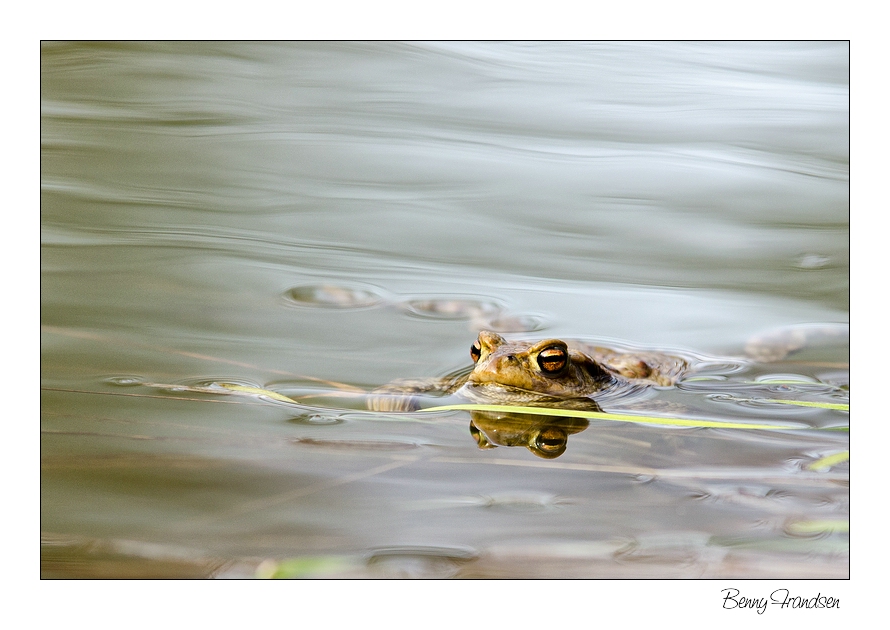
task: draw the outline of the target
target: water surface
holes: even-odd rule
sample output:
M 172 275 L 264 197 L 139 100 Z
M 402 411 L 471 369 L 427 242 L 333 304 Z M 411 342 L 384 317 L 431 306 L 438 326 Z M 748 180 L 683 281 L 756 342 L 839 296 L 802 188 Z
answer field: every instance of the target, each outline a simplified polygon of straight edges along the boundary
M 42 573 L 45 577 L 247 576 L 454 577 L 847 577 L 848 464 L 811 465 L 848 448 L 847 432 L 814 430 L 849 426 L 846 412 L 764 403 L 763 398 L 847 401 L 849 352 L 844 336 L 822 339 L 779 363 L 744 363 L 745 342 L 764 331 L 808 324 L 837 332 L 849 311 L 849 87 L 847 43 L 568 43 L 44 44 L 41 57 L 41 487 Z M 442 376 L 469 364 L 468 349 L 481 327 L 516 337 L 560 337 L 740 358 L 742 370 L 642 396 L 647 408 L 729 421 L 792 422 L 808 430 L 783 431 L 677 428 L 596 422 L 569 437 L 566 454 L 548 461 L 521 447 L 476 448 L 467 412 L 400 416 L 366 413 L 355 394 L 400 377 Z M 318 397 L 302 407 L 211 390 L 222 382 Z

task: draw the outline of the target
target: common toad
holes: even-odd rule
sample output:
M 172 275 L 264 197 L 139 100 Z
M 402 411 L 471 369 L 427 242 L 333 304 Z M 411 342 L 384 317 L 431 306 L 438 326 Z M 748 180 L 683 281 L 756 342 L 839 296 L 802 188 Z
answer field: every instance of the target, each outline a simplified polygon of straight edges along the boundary
M 682 358 L 656 352 L 622 352 L 605 348 L 573 344 L 557 339 L 547 339 L 539 341 L 509 341 L 494 332 L 482 331 L 470 349 L 473 367 L 446 378 L 417 380 L 401 379 L 373 391 L 368 403 L 369 408 L 378 411 L 412 411 L 419 407 L 418 395 L 426 394 L 433 395 L 453 394 L 475 403 L 545 406 L 580 409 L 596 409 L 596 395 L 621 387 L 654 385 L 671 386 L 688 370 L 688 362 Z

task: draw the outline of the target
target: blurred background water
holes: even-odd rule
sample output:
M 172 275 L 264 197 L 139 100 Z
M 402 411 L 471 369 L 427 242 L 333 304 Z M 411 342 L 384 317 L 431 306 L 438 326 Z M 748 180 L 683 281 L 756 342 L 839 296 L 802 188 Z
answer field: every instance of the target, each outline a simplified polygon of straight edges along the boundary
M 373 388 L 397 377 L 441 376 L 468 363 L 467 349 L 481 326 L 528 338 L 557 336 L 737 355 L 751 336 L 780 326 L 845 324 L 849 309 L 849 50 L 847 42 L 551 43 L 105 43 L 44 43 L 41 52 L 41 477 L 42 575 L 49 577 L 308 575 L 339 576 L 847 577 L 848 470 L 845 463 L 813 471 L 807 465 L 847 448 L 847 434 L 594 426 L 574 436 L 562 458 L 544 462 L 520 447 L 478 451 L 460 412 L 429 421 L 360 413 L 349 399 L 329 412 L 203 392 L 195 387 L 222 381 L 273 389 Z M 811 390 L 842 397 L 848 385 L 848 348 L 833 342 L 810 351 L 797 364 L 751 368 L 749 381 L 794 373 L 807 387 L 760 385 L 757 393 L 779 398 Z M 660 392 L 657 397 L 729 419 L 788 419 L 821 429 L 847 423 L 842 412 L 727 403 L 725 397 L 689 390 Z

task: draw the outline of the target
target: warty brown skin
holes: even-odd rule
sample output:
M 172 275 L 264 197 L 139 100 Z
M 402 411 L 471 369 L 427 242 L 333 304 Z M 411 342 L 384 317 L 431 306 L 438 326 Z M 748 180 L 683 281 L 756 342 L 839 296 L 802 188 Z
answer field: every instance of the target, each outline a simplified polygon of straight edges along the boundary
M 688 367 L 683 359 L 653 352 L 621 352 L 603 348 L 584 346 L 584 351 L 571 348 L 561 339 L 548 339 L 537 341 L 509 341 L 494 332 L 482 331 L 469 351 L 475 365 L 470 373 L 441 379 L 401 379 L 374 390 L 368 401 L 368 408 L 379 411 L 411 411 L 420 407 L 417 395 L 428 394 L 434 395 L 453 394 L 472 402 L 484 404 L 525 405 L 570 408 L 596 408 L 594 397 L 598 392 L 622 387 L 671 386 Z
M 468 376 L 468 383 L 475 385 L 495 384 L 544 395 L 562 398 L 589 396 L 613 383 L 613 376 L 596 362 L 580 352 L 569 350 L 566 343 L 557 339 L 548 339 L 536 342 L 518 341 L 508 341 L 499 335 L 489 331 L 482 331 L 471 349 L 471 355 L 475 361 L 474 369 Z

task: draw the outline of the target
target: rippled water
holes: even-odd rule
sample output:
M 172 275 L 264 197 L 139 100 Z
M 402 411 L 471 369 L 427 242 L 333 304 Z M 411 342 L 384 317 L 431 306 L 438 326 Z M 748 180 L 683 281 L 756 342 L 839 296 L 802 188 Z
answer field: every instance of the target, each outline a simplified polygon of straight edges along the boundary
M 770 401 L 848 402 L 849 218 L 849 53 L 847 43 L 44 44 L 41 55 L 42 574 L 47 577 L 139 576 L 560 577 L 847 577 L 848 571 L 849 467 L 843 455 L 848 439 L 848 425 L 847 412 Z M 614 346 L 672 351 L 709 361 L 699 373 L 674 388 L 648 390 L 628 401 L 636 413 L 748 423 L 791 423 L 801 430 L 683 428 L 598 421 L 560 427 L 569 436 L 564 455 L 546 460 L 521 444 L 542 425 L 473 419 L 466 411 L 400 415 L 365 412 L 362 393 L 400 377 L 440 377 L 469 365 L 468 348 L 482 327 L 516 338 L 561 337 Z M 254 394 L 250 387 L 301 399 L 299 405 Z M 803 346 L 787 358 L 772 352 L 777 341 Z M 481 433 L 502 446 L 479 449 Z

